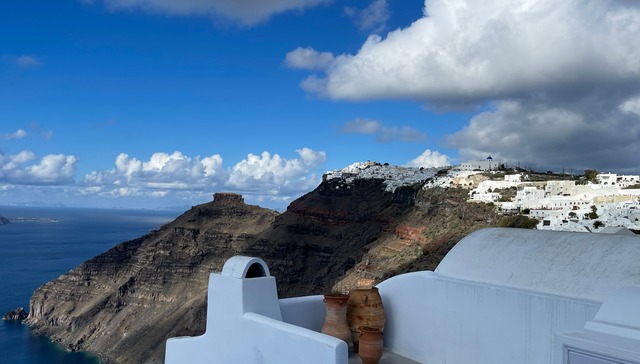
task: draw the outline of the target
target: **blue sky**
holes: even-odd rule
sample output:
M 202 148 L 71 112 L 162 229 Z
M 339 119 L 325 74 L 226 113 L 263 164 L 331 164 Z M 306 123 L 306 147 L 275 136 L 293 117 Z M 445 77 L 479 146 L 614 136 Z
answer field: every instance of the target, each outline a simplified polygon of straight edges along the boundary
M 144 207 L 188 206 L 208 201 L 213 192 L 232 191 L 244 194 L 248 202 L 279 209 L 317 185 L 323 172 L 364 160 L 437 167 L 492 155 L 494 159 L 555 170 L 592 168 L 640 174 L 640 3 L 620 0 L 565 1 L 531 0 L 514 3 L 495 0 L 480 2 L 460 0 L 261 0 L 27 0 L 3 2 L 0 9 L 0 205 L 37 201 L 71 206 Z

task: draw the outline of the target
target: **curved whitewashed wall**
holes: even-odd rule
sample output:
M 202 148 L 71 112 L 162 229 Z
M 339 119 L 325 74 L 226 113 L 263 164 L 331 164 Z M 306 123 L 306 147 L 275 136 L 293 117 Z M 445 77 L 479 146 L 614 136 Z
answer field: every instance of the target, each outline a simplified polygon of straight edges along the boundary
M 562 357 L 558 357 L 557 336 L 572 332 L 582 332 L 589 321 L 593 319 L 605 299 L 627 286 L 640 286 L 640 239 L 637 237 L 539 231 L 497 228 L 481 230 L 467 236 L 450 251 L 434 272 L 417 272 L 394 277 L 378 285 L 384 303 L 387 320 L 384 336 L 385 348 L 417 361 L 433 364 L 514 364 L 562 363 Z M 627 294 L 616 301 L 625 300 L 626 305 L 619 304 L 615 307 L 640 307 L 640 297 Z M 633 310 L 628 309 L 617 319 L 625 321 Z
M 492 228 L 477 231 L 462 239 L 446 256 L 435 271 L 438 275 L 473 282 L 482 282 L 507 287 L 597 301 L 601 302 L 609 295 L 619 288 L 629 286 L 640 286 L 640 244 L 640 236 L 605 235 L 588 233 L 557 232 L 506 228 Z
M 554 334 L 582 329 L 586 321 L 594 317 L 600 305 L 596 302 L 506 288 L 484 283 L 470 282 L 446 278 L 432 272 L 417 272 L 394 277 L 378 285 L 385 309 L 386 320 L 384 338 L 386 349 L 422 363 L 437 364 L 538 364 L 553 363 L 554 353 Z

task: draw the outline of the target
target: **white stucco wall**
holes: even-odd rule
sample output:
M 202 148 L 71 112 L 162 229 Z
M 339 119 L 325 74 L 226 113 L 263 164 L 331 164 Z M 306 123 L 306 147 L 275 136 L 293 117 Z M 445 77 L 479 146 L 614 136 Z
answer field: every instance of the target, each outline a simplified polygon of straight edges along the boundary
M 318 310 L 317 298 L 285 302 L 283 316 L 277 294 L 275 278 L 269 275 L 269 270 L 261 259 L 248 257 L 232 257 L 225 265 L 221 274 L 211 273 L 209 282 L 206 332 L 202 336 L 173 338 L 166 341 L 165 364 L 232 364 L 239 363 L 272 364 L 295 363 L 324 364 L 347 364 L 348 356 L 348 348 L 346 342 L 310 329 L 317 327 L 318 320 L 324 321 L 324 312 Z M 262 265 L 267 276 L 251 278 L 245 278 L 251 265 L 256 262 Z M 311 319 L 306 317 L 301 313 L 305 310 L 318 317 Z M 293 324 L 283 321 L 284 317 L 298 324 Z
M 452 249 L 434 272 L 417 272 L 394 277 L 378 285 L 385 307 L 387 322 L 384 335 L 385 345 L 388 349 L 417 361 L 432 364 L 456 363 L 465 364 L 520 364 L 563 363 L 557 361 L 557 335 L 583 330 L 586 323 L 594 318 L 603 301 L 622 287 L 640 285 L 640 242 L 637 237 L 619 236 L 604 236 L 596 234 L 552 232 L 512 229 L 484 229 L 467 236 Z
M 604 236 L 599 234 L 541 231 L 522 229 L 491 228 L 477 231 L 462 239 L 446 256 L 434 271 L 440 275 L 455 279 L 492 284 L 512 288 L 590 300 L 601 301 L 618 288 L 628 286 L 640 286 L 640 238 L 633 236 Z
M 640 302 L 640 287 L 625 287 L 618 290 L 606 299 L 593 319 L 587 322 L 582 330 L 557 335 L 555 342 L 555 359 L 557 363 L 584 364 L 635 364 L 640 363 L 640 314 L 637 307 Z
M 387 349 L 419 362 L 433 364 L 539 364 L 552 363 L 554 355 L 554 333 L 580 330 L 588 319 L 593 318 L 599 307 L 599 302 L 580 300 L 501 287 L 489 284 L 468 282 L 447 278 L 432 272 L 416 272 L 392 278 L 378 285 L 383 300 L 387 320 L 385 325 L 384 340 Z
M 479 160 L 475 161 L 469 161 L 461 163 L 458 167 L 459 169 L 464 170 L 475 170 L 479 169 L 484 171 L 492 169 L 496 169 L 498 167 L 498 163 L 491 160 L 492 161 L 486 160 Z
M 313 296 L 307 296 L 282 299 L 279 300 L 282 316 L 282 320 L 285 322 L 319 332 L 324 324 L 325 314 L 325 310 L 326 310 L 322 295 L 315 295 Z

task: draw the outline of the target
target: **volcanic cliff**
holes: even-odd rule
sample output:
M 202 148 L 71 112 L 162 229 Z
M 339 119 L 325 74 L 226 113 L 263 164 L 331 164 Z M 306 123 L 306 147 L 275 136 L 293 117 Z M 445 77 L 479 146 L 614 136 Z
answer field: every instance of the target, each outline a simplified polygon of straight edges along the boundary
M 69 349 L 93 352 L 103 357 L 105 362 L 129 363 L 162 362 L 164 342 L 169 336 L 198 334 L 203 332 L 206 307 L 206 290 L 209 272 L 219 270 L 226 259 L 243 251 L 254 239 L 255 234 L 269 227 L 278 212 L 244 204 L 241 196 L 233 194 L 216 194 L 213 202 L 193 207 L 175 220 L 142 237 L 120 244 L 39 288 L 31 298 L 28 322 L 39 333 L 47 335 Z
M 394 192 L 386 192 L 382 181 L 377 179 L 357 179 L 347 186 L 336 180 L 324 182 L 313 191 L 291 203 L 284 214 L 244 204 L 240 195 L 216 194 L 213 202 L 196 206 L 160 229 L 140 238 L 120 244 L 39 288 L 32 297 L 28 322 L 39 333 L 48 335 L 67 348 L 98 353 L 108 362 L 127 363 L 162 363 L 165 340 L 169 337 L 201 334 L 205 328 L 207 277 L 211 271 L 219 271 L 227 258 L 238 254 L 263 257 L 277 281 L 280 297 L 320 293 L 333 289 L 347 290 L 354 287 L 374 284 L 393 275 L 414 270 L 433 269 L 451 247 L 468 233 L 481 227 L 514 224 L 499 217 L 491 206 L 466 202 L 467 190 L 437 188 L 423 190 L 419 184 L 397 188 Z

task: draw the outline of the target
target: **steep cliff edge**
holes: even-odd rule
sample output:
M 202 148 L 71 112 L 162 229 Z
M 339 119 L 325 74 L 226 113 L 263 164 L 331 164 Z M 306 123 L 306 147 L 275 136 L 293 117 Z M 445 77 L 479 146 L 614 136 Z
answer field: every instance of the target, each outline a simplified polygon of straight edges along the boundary
M 436 188 L 422 191 L 420 184 L 398 188 L 393 192 L 385 191 L 384 181 L 377 179 L 357 179 L 348 184 L 340 180 L 325 181 L 313 191 L 291 203 L 287 211 L 281 214 L 243 203 L 239 195 L 217 194 L 214 202 L 194 207 L 171 223 L 148 235 L 119 245 L 38 289 L 32 298 L 29 322 L 38 332 L 48 335 L 70 349 L 91 351 L 117 363 L 161 363 L 167 337 L 202 334 L 205 324 L 207 279 L 210 271 L 220 271 L 226 258 L 239 254 L 263 257 L 277 281 L 281 297 L 321 293 L 335 288 L 345 290 L 359 286 L 374 284 L 395 274 L 434 267 L 459 239 L 475 229 L 498 224 L 500 219 L 490 206 L 465 202 L 467 190 Z
M 365 254 L 375 247 L 376 242 L 380 237 L 393 229 L 412 207 L 411 198 L 406 199 L 405 195 L 414 196 L 419 187 L 387 192 L 382 180 L 374 179 L 359 179 L 347 186 L 340 181 L 335 180 L 324 182 L 313 191 L 291 203 L 286 212 L 277 217 L 271 228 L 260 233 L 256 244 L 247 250 L 247 254 L 261 256 L 269 263 L 272 274 L 277 278 L 280 297 L 315 294 L 331 290 L 332 286 L 347 272 L 359 262 Z
M 254 235 L 269 227 L 277 215 L 274 211 L 244 204 L 240 195 L 216 194 L 213 202 L 194 207 L 160 229 L 140 238 L 120 244 L 39 288 L 31 298 L 28 322 L 38 333 L 47 335 L 69 349 L 88 351 L 101 355 L 106 362 L 129 363 L 152 362 L 161 364 L 165 339 L 169 337 L 203 333 L 206 308 L 206 288 L 210 272 L 220 270 L 225 260 L 243 251 Z

